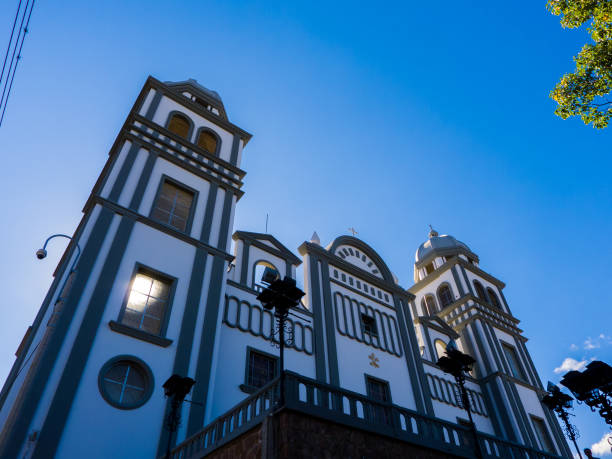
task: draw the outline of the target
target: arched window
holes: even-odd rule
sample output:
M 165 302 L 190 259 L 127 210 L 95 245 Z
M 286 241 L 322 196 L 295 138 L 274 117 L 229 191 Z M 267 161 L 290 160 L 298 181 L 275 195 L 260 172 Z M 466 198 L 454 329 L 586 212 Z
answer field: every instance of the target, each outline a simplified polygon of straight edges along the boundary
M 436 361 L 441 357 L 445 355 L 446 347 L 446 343 L 440 339 L 436 339 L 434 342 L 434 345 L 437 357 L 434 357 L 433 361 Z
M 423 313 L 429 315 L 433 315 L 437 312 L 436 303 L 434 297 L 431 295 L 426 295 L 422 300 L 422 307 Z
M 257 262 L 254 266 L 253 270 L 253 274 L 252 287 L 257 290 L 259 288 L 260 288 L 262 276 L 264 272 L 265 268 L 270 268 L 279 271 L 276 267 L 270 263 L 262 260 Z
M 199 134 L 197 141 L 197 145 L 201 148 L 209 152 L 209 153 L 216 154 L 218 145 L 218 138 L 214 133 L 206 129 L 202 129 Z
M 169 121 L 167 126 L 168 130 L 186 139 L 188 139 L 191 127 L 191 123 L 187 117 L 179 113 L 174 113 L 171 117 Z
M 450 288 L 448 284 L 444 284 L 438 288 L 438 298 L 442 309 L 448 306 L 454 302 L 454 297 Z
M 479 281 L 475 280 L 474 279 L 473 284 L 475 288 L 477 296 L 484 301 L 487 301 L 487 298 L 484 289 L 482 285 Z
M 500 301 L 498 297 L 492 288 L 488 287 L 487 290 L 490 300 L 493 306 L 497 308 L 501 309 L 501 305 Z

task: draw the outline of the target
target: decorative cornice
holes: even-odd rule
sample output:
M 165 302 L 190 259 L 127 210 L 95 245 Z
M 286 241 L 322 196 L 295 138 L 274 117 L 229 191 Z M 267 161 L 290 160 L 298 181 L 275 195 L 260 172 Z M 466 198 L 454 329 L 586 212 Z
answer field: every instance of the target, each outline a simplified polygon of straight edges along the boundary
M 116 203 L 114 203 L 98 195 L 91 195 L 86 206 L 86 210 L 91 206 L 98 204 L 109 209 L 118 214 L 156 229 L 199 248 L 203 249 L 213 256 L 220 257 L 230 262 L 234 260 L 234 256 L 230 254 L 198 240 L 169 226 L 146 217 Z
M 414 295 L 420 291 L 424 287 L 428 285 L 438 279 L 442 274 L 451 269 L 453 265 L 457 264 L 458 257 L 454 257 L 447 261 L 441 266 L 437 268 L 431 273 L 408 289 L 407 291 Z
M 252 137 L 252 134 L 251 134 L 228 121 L 216 116 L 205 108 L 179 93 L 172 90 L 173 89 L 151 76 L 149 76 L 145 84 L 145 88 L 150 88 L 159 90 L 167 97 L 188 108 L 199 115 L 216 124 L 229 132 L 239 135 L 244 142 L 245 146 Z
M 409 301 L 414 299 L 414 295 L 401 287 L 393 281 L 389 282 L 363 270 L 335 255 L 331 253 L 319 245 L 308 242 L 304 242 L 298 249 L 299 253 L 303 256 L 313 254 L 325 260 L 331 265 L 335 266 L 360 278 L 384 290 L 392 292 Z
M 505 288 L 506 284 L 502 281 L 472 264 L 458 257 L 458 264 L 459 264 L 469 270 L 473 273 L 479 276 L 500 288 L 500 290 Z
M 422 325 L 434 330 L 436 330 L 451 337 L 453 339 L 458 339 L 460 335 L 449 325 L 442 319 L 436 316 L 420 316 L 415 319 L 414 322 Z
M 479 257 L 475 253 L 460 246 L 454 246 L 456 247 L 440 248 L 432 248 L 431 252 L 428 256 L 421 260 L 415 263 L 415 269 L 419 269 L 425 266 L 436 258 L 438 257 L 451 256 L 458 256 L 458 254 L 463 254 L 468 257 L 479 261 Z
M 241 231 L 236 231 L 232 236 L 232 240 L 242 240 L 249 241 L 252 245 L 286 260 L 290 261 L 294 266 L 299 266 L 302 262 L 298 257 L 272 235 L 260 233 Z M 266 245 L 260 241 L 265 240 L 270 242 L 276 246 L 276 248 Z
M 208 152 L 202 148 L 158 124 L 153 122 L 146 118 L 134 112 L 133 117 L 133 121 L 137 122 L 156 131 L 186 148 L 195 152 L 199 155 L 212 161 L 222 167 L 234 173 L 240 177 L 244 177 L 247 173 L 239 168 L 215 155 Z M 142 134 L 149 135 L 149 133 L 144 130 L 140 130 Z M 164 141 L 157 138 L 153 141 L 162 143 Z M 166 142 L 167 147 L 172 148 L 172 146 Z M 185 152 L 178 150 L 183 154 Z M 137 129 L 139 127 L 133 126 Z

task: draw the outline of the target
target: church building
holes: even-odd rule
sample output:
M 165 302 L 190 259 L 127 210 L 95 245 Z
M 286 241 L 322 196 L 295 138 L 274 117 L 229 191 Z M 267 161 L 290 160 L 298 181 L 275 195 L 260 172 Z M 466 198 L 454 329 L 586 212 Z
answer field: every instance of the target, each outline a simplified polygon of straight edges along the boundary
M 55 272 L 50 289 L 17 350 L 15 363 L 0 394 L 0 458 L 162 458 L 170 442 L 173 457 L 475 457 L 474 436 L 455 380 L 436 364 L 450 342 L 477 361 L 465 382 L 482 457 L 572 458 L 556 418 L 539 402 L 544 391 L 518 322 L 503 294 L 505 283 L 488 272 L 473 247 L 432 229 L 416 251 L 413 284 L 396 278 L 376 250 L 355 236 L 342 235 L 324 245 L 316 234 L 292 251 L 272 235 L 233 230 L 235 207 L 243 192 L 242 154 L 252 135 L 229 121 L 221 96 L 193 80 L 163 83 L 149 76 L 109 152 L 108 159 L 84 207 L 83 216 Z M 261 276 L 266 267 L 293 279 L 301 265 L 305 296 L 288 317 L 285 359 L 287 396 L 283 406 L 276 404 L 279 374 L 278 335 L 273 314 L 256 299 L 262 289 Z M 165 422 L 171 407 L 161 385 L 174 373 L 196 381 L 182 408 L 179 429 L 170 439 Z M 280 411 L 282 416 L 276 427 L 271 423 Z

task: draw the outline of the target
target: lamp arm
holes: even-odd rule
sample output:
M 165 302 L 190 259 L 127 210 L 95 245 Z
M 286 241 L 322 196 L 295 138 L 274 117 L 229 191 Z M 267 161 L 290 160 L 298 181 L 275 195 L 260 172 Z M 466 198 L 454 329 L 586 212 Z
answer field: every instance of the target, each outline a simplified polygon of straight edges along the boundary
M 57 237 L 63 237 L 69 239 L 71 242 L 73 239 L 72 237 L 67 235 L 58 233 L 50 236 L 47 238 L 42 248 L 44 250 L 45 250 L 47 245 L 51 239 L 53 239 Z M 74 271 L 74 269 L 79 258 L 81 253 L 81 249 L 78 243 L 74 243 L 76 244 L 77 254 L 71 266 L 70 271 Z

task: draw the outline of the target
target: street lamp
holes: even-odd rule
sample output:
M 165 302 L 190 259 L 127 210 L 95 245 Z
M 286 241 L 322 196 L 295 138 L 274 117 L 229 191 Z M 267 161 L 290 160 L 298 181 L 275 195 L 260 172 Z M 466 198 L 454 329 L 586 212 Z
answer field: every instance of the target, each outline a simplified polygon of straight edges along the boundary
M 171 398 L 171 408 L 165 423 L 165 427 L 169 431 L 166 455 L 166 459 L 170 459 L 170 449 L 171 449 L 173 433 L 177 430 L 180 423 L 180 407 L 186 396 L 190 391 L 195 382 L 192 378 L 186 377 L 182 377 L 174 373 L 163 385 L 165 396 Z
M 583 372 L 575 371 L 571 371 L 566 374 L 561 381 L 561 384 L 568 388 L 579 402 L 585 402 L 594 413 L 598 407 L 599 413 L 604 419 L 606 423 L 612 426 L 612 367 L 601 361 L 593 361 L 587 365 Z
M 541 400 L 543 404 L 558 415 L 564 423 L 564 429 L 566 434 L 572 441 L 580 458 L 582 458 L 576 439 L 580 436 L 578 430 L 569 421 L 569 415 L 568 410 L 572 408 L 572 397 L 562 392 L 559 387 L 551 382 L 548 382 L 547 387 L 547 394 L 543 396 Z
M 257 297 L 265 309 L 270 310 L 275 309 L 274 314 L 277 320 L 279 334 L 280 362 L 280 382 L 279 387 L 280 391 L 279 402 L 279 406 L 284 405 L 285 388 L 284 379 L 284 359 L 285 337 L 285 322 L 289 313 L 289 309 L 298 305 L 301 299 L 305 294 L 302 290 L 297 287 L 295 279 L 288 276 L 281 280 L 279 272 L 272 268 L 266 267 L 261 279 L 262 283 L 267 285 Z
M 446 373 L 452 375 L 455 379 L 460 391 L 462 404 L 468 415 L 470 425 L 470 429 L 472 433 L 475 445 L 475 454 L 478 459 L 483 457 L 477 435 L 476 430 L 471 411 L 471 407 L 468 395 L 465 386 L 465 375 L 472 370 L 472 366 L 476 360 L 470 356 L 459 351 L 454 340 L 450 340 L 446 347 L 445 356 L 438 358 L 437 365 Z

